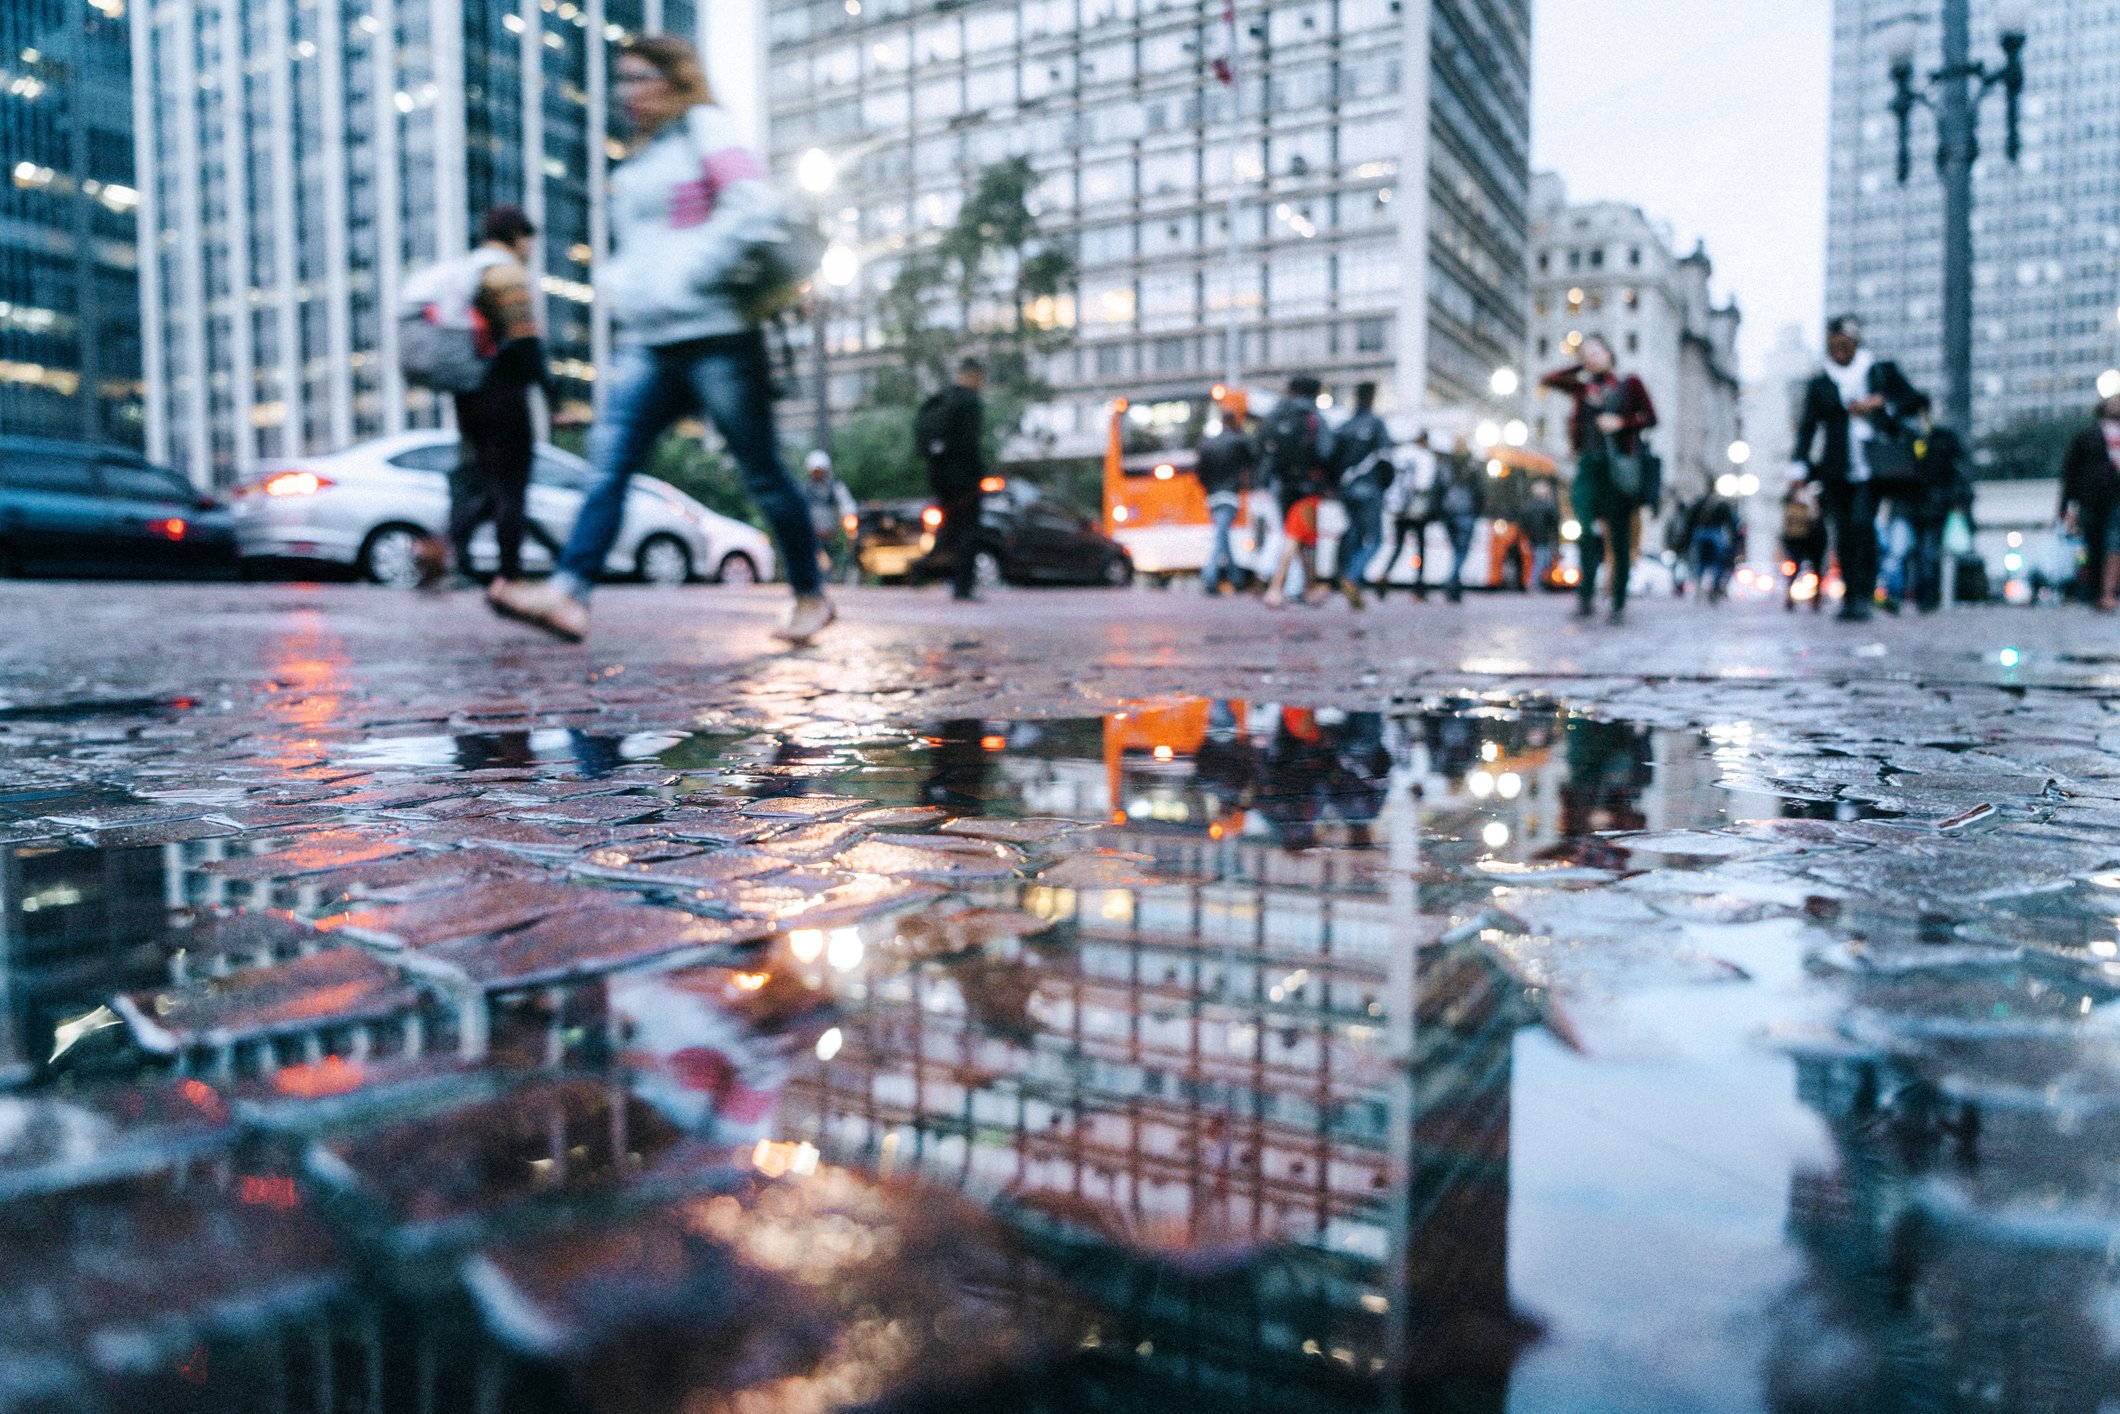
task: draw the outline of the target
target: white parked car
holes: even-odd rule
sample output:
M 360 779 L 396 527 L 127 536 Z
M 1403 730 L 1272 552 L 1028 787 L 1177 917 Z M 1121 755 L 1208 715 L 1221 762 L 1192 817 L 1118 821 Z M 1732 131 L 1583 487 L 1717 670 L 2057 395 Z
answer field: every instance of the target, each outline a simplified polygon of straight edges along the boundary
M 366 578 L 385 585 L 410 586 L 419 578 L 413 550 L 421 537 L 446 531 L 449 475 L 459 459 L 459 442 L 453 430 L 419 430 L 369 441 L 337 453 L 281 464 L 237 488 L 233 500 L 238 555 L 245 559 L 311 560 L 353 567 Z M 750 583 L 772 578 L 777 564 L 768 537 L 753 527 L 718 514 L 663 481 L 638 475 L 632 480 L 619 536 L 603 568 L 608 576 L 636 576 L 655 584 L 680 584 L 700 577 L 728 583 Z M 563 546 L 594 475 L 588 464 L 572 454 L 543 443 L 536 449 L 528 501 L 529 520 Z M 489 572 L 497 566 L 496 544 L 490 522 L 475 533 L 471 547 L 474 569 Z M 554 560 L 533 529 L 524 546 L 525 570 L 547 570 Z

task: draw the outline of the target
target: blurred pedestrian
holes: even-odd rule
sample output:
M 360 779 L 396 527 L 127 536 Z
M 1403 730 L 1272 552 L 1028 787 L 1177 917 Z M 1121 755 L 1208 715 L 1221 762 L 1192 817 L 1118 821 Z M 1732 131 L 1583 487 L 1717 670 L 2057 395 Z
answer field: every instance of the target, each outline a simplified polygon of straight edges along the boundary
M 1291 379 L 1287 393 L 1268 418 L 1262 441 L 1262 460 L 1273 483 L 1283 519 L 1284 544 L 1264 590 L 1269 604 L 1289 602 L 1284 582 L 1299 562 L 1303 576 L 1303 598 L 1309 602 L 1319 584 L 1316 550 L 1319 538 L 1319 514 L 1327 484 L 1327 467 L 1332 439 L 1317 411 L 1322 386 L 1317 378 L 1302 374 Z
M 817 448 L 806 456 L 802 489 L 813 531 L 818 541 L 820 565 L 828 576 L 836 578 L 845 570 L 851 547 L 857 507 L 851 492 L 836 475 L 830 453 Z
M 1245 410 L 1241 393 L 1226 393 L 1217 429 L 1202 441 L 1196 452 L 1196 475 L 1205 491 L 1214 534 L 1209 558 L 1202 574 L 1202 589 L 1211 597 L 1234 585 L 1238 576 L 1231 531 L 1240 515 L 1258 465 L 1258 449 L 1245 429 Z
M 1613 623 L 1623 621 L 1634 552 L 1634 530 L 1646 486 L 1644 433 L 1657 425 L 1657 413 L 1645 385 L 1634 375 L 1619 376 L 1613 351 L 1602 335 L 1590 334 L 1579 344 L 1579 362 L 1545 375 L 1542 385 L 1568 394 L 1574 402 L 1568 431 L 1578 465 L 1570 497 L 1581 530 L 1577 617 L 1586 619 L 1594 613 L 1597 573 L 1609 556 Z
M 1439 460 L 1431 445 L 1430 434 L 1424 429 L 1395 453 L 1395 475 L 1386 493 L 1385 510 L 1393 526 L 1393 538 L 1378 587 L 1380 598 L 1391 588 L 1391 576 L 1409 539 L 1414 548 L 1412 589 L 1416 596 L 1425 600 L 1426 580 L 1425 548 L 1428 527 L 1438 516 Z
M 1719 603 L 1726 597 L 1738 536 L 1739 525 L 1733 502 L 1711 490 L 1689 512 L 1689 557 L 1695 594 L 1704 602 Z
M 422 588 L 436 587 L 454 571 L 461 576 L 470 571 L 470 541 L 477 527 L 488 519 L 494 523 L 499 567 L 487 590 L 488 602 L 497 606 L 512 584 L 522 579 L 521 547 L 529 527 L 526 502 L 536 442 L 530 392 L 548 386 L 548 374 L 527 267 L 535 246 L 536 228 L 518 206 L 494 205 L 481 218 L 479 246 L 460 261 L 427 273 L 420 283 L 433 286 L 438 297 L 446 285 L 465 301 L 478 352 L 487 360 L 477 387 L 453 395 L 461 448 L 458 467 L 449 478 L 450 511 L 444 536 L 424 538 L 416 552 Z
M 1814 583 L 1809 603 L 1814 613 L 1821 609 L 1825 600 L 1824 575 L 1826 566 L 1827 534 L 1822 513 L 1818 505 L 1816 485 L 1793 473 L 1781 502 L 1780 543 L 1785 566 L 1784 607 L 1793 613 L 1797 603 L 1797 587 L 1808 573 Z
M 2111 613 L 2120 608 L 2120 500 L 2120 396 L 2106 398 L 2100 405 L 2095 420 L 2077 434 L 2068 448 L 2061 471 L 2062 488 L 2059 515 L 2066 528 L 2081 539 L 2087 551 L 2085 572 L 2086 596 L 2100 612 Z
M 978 600 L 977 554 L 984 495 L 980 485 L 986 477 L 983 388 L 986 368 L 976 356 L 961 359 L 954 383 L 929 397 L 916 415 L 916 436 L 942 520 L 936 536 L 935 556 L 950 565 L 952 597 L 960 602 Z
M 1527 591 L 1541 588 L 1551 581 L 1561 542 L 1561 520 L 1555 483 L 1549 478 L 1541 476 L 1531 481 L 1528 503 L 1520 521 L 1524 535 L 1530 545 L 1532 554 L 1531 576 Z
M 1820 499 L 1845 587 L 1840 619 L 1857 622 L 1870 618 L 1878 584 L 1878 485 L 1898 482 L 1915 455 L 1907 423 L 1924 399 L 1892 361 L 1875 359 L 1862 345 L 1862 328 L 1854 316 L 1836 317 L 1827 328 L 1827 361 L 1804 392 L 1794 445 L 1794 461 L 1819 483 Z
M 1336 577 L 1341 591 L 1356 610 L 1364 606 L 1362 587 L 1369 565 L 1382 544 L 1384 499 L 1395 470 L 1390 460 L 1392 440 L 1383 421 L 1374 411 L 1377 384 L 1367 381 L 1356 384 L 1354 413 L 1334 431 L 1329 474 L 1338 484 L 1338 494 L 1349 524 L 1347 532 L 1339 544 Z
M 1459 437 L 1450 453 L 1438 458 L 1437 507 L 1451 548 L 1451 565 L 1443 587 L 1449 603 L 1461 603 L 1464 570 L 1485 504 L 1484 474 L 1464 437 Z
M 822 589 L 817 543 L 801 492 L 784 465 L 774 424 L 774 385 L 764 335 L 749 309 L 746 283 L 758 273 L 760 233 L 779 226 L 784 210 L 758 158 L 744 145 L 736 118 L 716 104 L 693 44 L 672 34 L 649 34 L 627 39 L 617 58 L 614 88 L 637 138 L 631 153 L 610 177 L 613 256 L 597 273 L 598 298 L 614 317 L 622 347 L 606 375 L 609 402 L 590 442 L 596 474 L 554 577 L 542 586 L 509 586 L 495 606 L 572 642 L 587 634 L 589 596 L 621 527 L 629 483 L 673 422 L 699 411 L 712 421 L 773 535 L 795 599 L 776 636 L 794 645 L 807 642 L 834 620 L 835 610 Z

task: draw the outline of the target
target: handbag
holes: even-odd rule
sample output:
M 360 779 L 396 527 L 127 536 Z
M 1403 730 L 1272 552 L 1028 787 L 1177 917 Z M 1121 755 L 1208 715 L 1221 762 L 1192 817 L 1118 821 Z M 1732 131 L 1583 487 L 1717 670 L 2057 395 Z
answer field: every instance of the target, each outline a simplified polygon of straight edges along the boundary
M 1942 548 L 1947 555 L 1958 557 L 1972 554 L 1974 549 L 1974 539 L 1969 519 L 1963 511 L 1952 510 L 1946 519 L 1942 540 Z
M 1610 436 L 1600 433 L 1605 443 L 1610 478 L 1614 488 L 1623 498 L 1636 505 L 1650 505 L 1661 498 L 1662 464 L 1642 437 L 1638 437 L 1634 452 L 1622 452 Z M 1625 383 L 1617 380 L 1606 397 L 1603 412 L 1621 416 L 1625 402 Z
M 795 306 L 821 267 L 828 243 L 820 214 L 769 181 L 772 199 L 771 209 L 751 215 L 742 234 L 743 252 L 723 275 L 720 284 L 749 322 L 763 325 Z M 702 167 L 710 157 L 693 120 L 688 114 L 685 133 Z

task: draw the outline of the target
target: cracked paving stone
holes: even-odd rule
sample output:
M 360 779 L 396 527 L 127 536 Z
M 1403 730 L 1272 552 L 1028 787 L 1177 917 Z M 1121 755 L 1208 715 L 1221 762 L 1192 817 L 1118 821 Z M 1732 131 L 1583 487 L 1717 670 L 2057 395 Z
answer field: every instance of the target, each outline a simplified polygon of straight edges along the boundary
M 206 861 L 200 867 L 203 872 L 234 881 L 257 881 L 291 879 L 328 872 L 410 853 L 414 846 L 401 839 L 383 838 L 351 830 L 323 831 L 300 838 L 295 845 L 277 852 Z
M 731 922 L 677 910 L 618 904 L 578 908 L 517 931 L 490 937 L 458 939 L 409 952 L 400 959 L 406 970 L 451 986 L 487 991 L 508 991 L 600 975 L 646 964 L 669 964 L 681 958 L 705 957 L 711 950 L 762 940 L 774 930 L 769 922 L 751 920 Z
M 522 881 L 494 881 L 409 902 L 355 908 L 318 920 L 320 930 L 373 946 L 392 949 L 419 949 L 452 939 L 506 931 L 565 910 L 592 907 L 607 901 L 599 891 L 564 885 Z
M 418 1004 L 419 993 L 394 968 L 354 948 L 333 948 L 294 960 L 195 980 L 166 990 L 118 995 L 111 1003 L 142 1046 L 156 1054 L 175 1054 L 191 1048 L 219 1048 L 261 1038 L 389 1019 L 405 1014 Z

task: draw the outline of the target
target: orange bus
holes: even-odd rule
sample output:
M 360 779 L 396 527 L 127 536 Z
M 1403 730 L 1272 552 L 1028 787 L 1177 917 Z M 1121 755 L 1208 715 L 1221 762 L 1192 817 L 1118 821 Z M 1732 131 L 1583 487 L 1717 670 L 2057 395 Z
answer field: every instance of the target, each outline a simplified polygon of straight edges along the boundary
M 1233 412 L 1246 414 L 1255 401 L 1249 391 L 1217 385 L 1210 389 L 1137 399 L 1116 399 L 1112 407 L 1103 475 L 1103 530 L 1128 549 L 1138 573 L 1160 578 L 1204 570 L 1214 541 L 1206 492 L 1196 477 L 1196 447 L 1209 430 Z M 1253 561 L 1264 552 L 1273 515 L 1271 497 L 1256 489 L 1247 501 L 1235 535 L 1239 566 L 1258 571 Z

